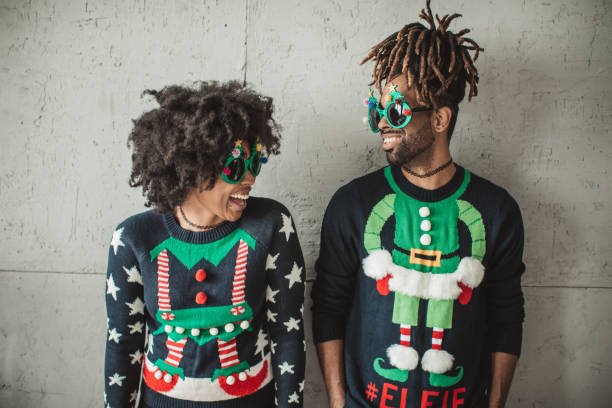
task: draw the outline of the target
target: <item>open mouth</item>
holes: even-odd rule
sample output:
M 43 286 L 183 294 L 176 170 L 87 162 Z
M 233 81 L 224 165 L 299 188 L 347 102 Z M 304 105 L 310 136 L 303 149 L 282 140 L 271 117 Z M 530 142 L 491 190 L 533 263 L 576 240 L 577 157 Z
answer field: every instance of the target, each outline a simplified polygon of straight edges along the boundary
M 401 132 L 386 132 L 386 133 L 382 135 L 382 146 L 384 150 L 388 150 L 391 149 L 401 141 Z
M 245 208 L 246 208 L 246 201 L 248 200 L 249 196 L 248 192 L 246 193 L 235 193 L 230 195 L 230 203 L 234 206 L 241 210 Z

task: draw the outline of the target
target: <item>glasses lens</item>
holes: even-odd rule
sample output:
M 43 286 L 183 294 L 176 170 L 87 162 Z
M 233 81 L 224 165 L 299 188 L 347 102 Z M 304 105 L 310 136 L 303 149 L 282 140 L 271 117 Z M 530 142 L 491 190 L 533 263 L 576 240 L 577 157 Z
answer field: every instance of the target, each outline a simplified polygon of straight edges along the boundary
M 261 154 L 258 152 L 256 152 L 253 157 L 250 165 L 253 175 L 256 176 L 258 175 L 261 169 Z
M 380 121 L 380 115 L 375 107 L 371 107 L 369 111 L 369 123 L 372 131 L 378 131 L 379 129 L 378 124 Z
M 245 168 L 245 164 L 244 159 L 240 158 L 235 158 L 226 166 L 229 170 L 229 174 L 226 174 L 227 179 L 231 182 L 236 183 L 241 179 L 244 174 Z
M 394 103 L 388 107 L 387 114 L 387 118 L 390 124 L 395 127 L 398 127 L 404 124 L 406 117 L 403 113 L 403 108 L 401 104 Z

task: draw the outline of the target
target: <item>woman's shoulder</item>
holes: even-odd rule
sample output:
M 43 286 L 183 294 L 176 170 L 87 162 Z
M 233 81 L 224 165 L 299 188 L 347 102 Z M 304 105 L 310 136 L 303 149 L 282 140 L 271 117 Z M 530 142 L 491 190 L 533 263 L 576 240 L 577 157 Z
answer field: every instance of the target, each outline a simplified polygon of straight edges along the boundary
M 248 202 L 247 207 L 245 214 L 246 216 L 250 216 L 254 215 L 259 216 L 278 216 L 282 213 L 289 215 L 289 211 L 286 206 L 279 202 L 273 199 L 261 197 L 250 197 Z
M 241 227 L 248 231 L 252 231 L 261 237 L 265 236 L 269 237 L 283 228 L 290 229 L 294 229 L 294 225 L 291 213 L 286 206 L 279 202 L 270 198 L 250 197 L 246 209 L 241 220 Z
M 122 236 L 131 237 L 137 237 L 143 234 L 150 234 L 154 231 L 160 229 L 165 229 L 164 227 L 163 214 L 156 213 L 152 210 L 142 212 L 132 215 L 123 220 L 116 228 L 116 231 L 121 231 Z

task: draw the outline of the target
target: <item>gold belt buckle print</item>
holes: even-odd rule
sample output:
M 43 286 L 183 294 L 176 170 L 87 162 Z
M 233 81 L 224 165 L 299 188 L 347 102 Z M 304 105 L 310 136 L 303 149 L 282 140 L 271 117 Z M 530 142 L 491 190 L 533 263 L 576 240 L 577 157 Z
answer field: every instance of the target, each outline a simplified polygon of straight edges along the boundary
M 423 265 L 428 266 L 436 267 L 440 267 L 440 262 L 442 254 L 442 251 L 436 250 L 427 250 L 411 248 L 410 251 L 410 263 Z

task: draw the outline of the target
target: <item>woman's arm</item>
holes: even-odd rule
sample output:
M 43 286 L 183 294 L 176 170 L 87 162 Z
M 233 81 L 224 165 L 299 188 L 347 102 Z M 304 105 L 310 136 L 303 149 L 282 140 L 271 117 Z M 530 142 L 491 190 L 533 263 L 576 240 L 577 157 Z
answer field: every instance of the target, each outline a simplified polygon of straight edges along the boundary
M 276 384 L 276 399 L 278 407 L 303 407 L 304 376 L 305 366 L 305 348 L 303 314 L 303 309 L 305 282 L 305 268 L 301 249 L 292 219 L 289 213 L 281 212 L 277 231 L 269 252 L 266 265 L 268 286 L 266 293 L 267 315 L 266 320 L 270 337 L 269 342 L 272 354 L 272 368 Z
M 124 227 L 119 226 L 113 235 L 109 251 L 106 284 L 107 331 L 105 363 L 105 404 L 114 408 L 121 408 L 134 407 L 140 380 L 141 366 L 145 352 L 144 348 L 145 338 L 144 292 L 139 267 L 132 249 Z

